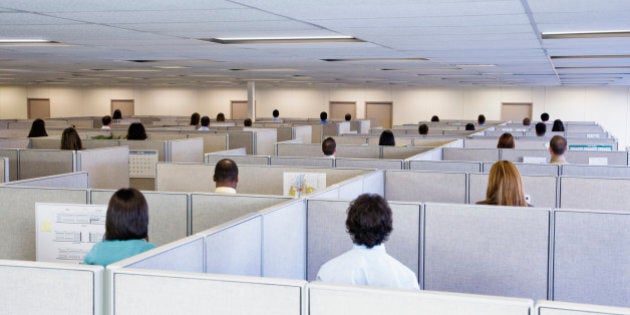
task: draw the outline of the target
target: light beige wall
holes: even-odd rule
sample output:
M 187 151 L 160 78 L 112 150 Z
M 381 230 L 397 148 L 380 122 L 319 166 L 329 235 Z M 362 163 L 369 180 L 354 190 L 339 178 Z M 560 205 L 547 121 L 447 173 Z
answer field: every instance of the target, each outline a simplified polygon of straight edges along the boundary
M 320 111 L 328 111 L 329 92 L 323 89 L 309 88 L 298 89 L 294 88 L 287 89 L 279 88 L 269 89 L 271 88 L 256 88 L 257 113 L 257 117 L 262 117 L 271 118 L 273 109 L 278 109 L 280 113 L 280 117 L 319 117 Z
M 0 86 L 0 119 L 27 119 L 27 89 L 24 87 L 4 86 Z

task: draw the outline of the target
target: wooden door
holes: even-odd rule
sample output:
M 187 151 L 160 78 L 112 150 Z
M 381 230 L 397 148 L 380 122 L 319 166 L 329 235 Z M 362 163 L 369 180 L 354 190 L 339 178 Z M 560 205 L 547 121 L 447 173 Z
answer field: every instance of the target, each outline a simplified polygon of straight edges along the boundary
M 345 120 L 345 115 L 348 113 L 352 115 L 352 118 L 356 119 L 356 102 L 341 102 L 331 101 L 329 104 L 329 112 L 330 114 L 329 119 L 334 120 L 341 120 L 341 121 Z
M 50 118 L 50 100 L 48 99 L 29 98 L 27 101 L 27 117 L 30 119 L 36 119 L 38 118 L 43 119 Z
M 366 102 L 365 112 L 366 114 L 366 119 L 372 119 L 376 120 L 378 125 L 386 129 L 392 129 L 392 118 L 393 114 L 392 111 L 393 107 L 393 103 L 389 102 Z
M 512 121 L 516 123 L 522 122 L 523 118 L 529 117 L 531 120 L 532 116 L 532 103 L 502 103 L 501 110 L 501 121 Z
M 134 115 L 135 113 L 134 104 L 134 100 L 111 100 L 111 113 L 113 113 L 116 109 L 120 110 L 123 118 L 128 118 Z
M 231 101 L 231 114 L 230 119 L 237 120 L 245 119 L 248 118 L 252 118 L 249 116 L 248 101 Z

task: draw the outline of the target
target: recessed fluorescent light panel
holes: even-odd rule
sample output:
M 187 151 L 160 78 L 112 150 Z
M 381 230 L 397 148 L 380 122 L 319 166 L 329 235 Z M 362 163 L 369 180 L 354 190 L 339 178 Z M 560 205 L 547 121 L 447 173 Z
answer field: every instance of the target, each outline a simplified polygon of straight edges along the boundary
M 424 61 L 428 61 L 431 59 L 427 58 L 419 57 L 417 58 L 353 58 L 331 59 L 321 59 L 322 61 L 333 62 L 411 62 Z
M 575 32 L 552 32 L 542 33 L 542 39 L 559 39 L 582 38 L 597 38 L 620 37 L 630 37 L 630 30 L 613 30 L 609 31 L 597 31 Z
M 0 46 L 71 46 L 68 44 L 42 39 L 20 39 L 0 38 Z
M 630 58 L 630 55 L 578 55 L 574 56 L 550 56 L 551 59 L 613 59 Z
M 257 69 L 247 69 L 235 68 L 233 69 L 229 69 L 230 71 L 245 72 L 296 72 L 300 70 L 289 68 L 277 68 Z
M 324 43 L 347 42 L 364 42 L 364 41 L 351 36 L 340 36 L 309 36 L 301 37 L 297 36 L 293 37 L 253 37 L 231 38 L 215 38 L 199 39 L 202 40 L 222 44 L 262 44 L 285 43 Z

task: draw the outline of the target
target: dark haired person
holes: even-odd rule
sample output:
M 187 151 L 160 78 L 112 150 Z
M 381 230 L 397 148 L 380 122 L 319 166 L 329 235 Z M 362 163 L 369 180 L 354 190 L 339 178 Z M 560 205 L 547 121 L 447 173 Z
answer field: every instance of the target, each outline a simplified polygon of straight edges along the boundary
M 106 217 L 105 232 L 102 241 L 94 245 L 89 253 L 85 256 L 84 261 L 85 264 L 106 266 L 110 264 L 146 251 L 155 248 L 154 244 L 148 242 L 148 227 L 149 219 L 147 202 L 142 193 L 133 188 L 127 188 L 125 189 L 120 189 L 113 194 L 109 201 Z
M 353 116 L 349 113 L 346 113 L 344 117 L 345 121 L 351 121 L 352 117 Z
M 217 122 L 225 122 L 225 115 L 221 112 L 217 114 L 216 119 Z
M 75 128 L 71 127 L 67 127 L 69 128 L 64 129 L 61 136 L 61 143 L 60 150 L 82 150 L 82 142 L 78 133 Z
M 33 121 L 28 136 L 29 138 L 40 137 L 46 137 L 48 136 L 45 128 L 45 124 L 44 120 L 38 118 Z
M 556 119 L 553 124 L 552 127 L 552 132 L 564 132 L 565 130 L 563 123 L 560 119 Z
M 515 143 L 514 138 L 511 133 L 504 133 L 500 136 L 497 144 L 497 148 L 502 149 L 514 149 L 515 147 Z
M 531 122 L 530 118 L 526 117 L 525 117 L 522 122 L 523 125 L 526 126 L 530 126 Z
M 274 123 L 275 122 L 279 122 L 282 120 L 279 117 L 279 110 L 275 109 L 274 109 L 272 113 Z
M 482 114 L 481 113 L 478 117 L 478 125 L 481 126 L 485 125 L 486 119 L 486 117 Z
M 432 115 L 431 122 L 439 122 L 440 120 L 438 116 L 437 115 L 434 115 L 433 117 Z
M 325 157 L 331 158 L 335 158 L 336 148 L 336 141 L 331 137 L 327 137 L 322 143 L 322 150 L 323 152 Z
M 541 137 L 542 137 L 545 135 L 546 131 L 546 124 L 541 122 L 540 122 L 535 125 L 536 136 Z
M 200 127 L 196 130 L 201 131 L 209 131 L 210 118 L 207 116 L 203 116 L 200 121 L 201 123 L 201 127 Z
M 473 123 L 467 123 L 465 126 L 465 130 L 468 131 L 474 131 L 475 129 L 475 127 Z
M 551 157 L 549 163 L 554 164 L 568 164 L 564 156 L 567 148 L 567 140 L 561 136 L 557 135 L 552 137 L 550 141 L 549 150 Z
M 393 229 L 392 211 L 385 199 L 377 194 L 362 194 L 352 201 L 347 211 L 346 228 L 354 244 L 352 249 L 322 265 L 317 275 L 317 280 L 333 283 L 419 290 L 419 287 L 415 273 L 391 256 L 387 254 L 384 243 Z
M 326 124 L 327 122 L 328 114 L 324 111 L 323 110 L 320 114 L 320 123 L 322 124 Z
M 237 165 L 233 160 L 229 159 L 222 159 L 215 164 L 215 169 L 213 179 L 216 185 L 215 193 L 232 194 L 236 194 L 236 190 L 238 182 L 238 169 Z
M 200 123 L 200 114 L 196 112 L 194 112 L 191 116 L 189 125 L 192 126 L 196 127 L 197 129 Z
M 102 126 L 101 130 L 110 131 L 111 131 L 111 127 L 112 117 L 108 115 L 104 116 L 103 116 L 101 120 L 102 122 Z
M 551 116 L 547 113 L 546 112 L 542 113 L 540 117 L 542 122 L 543 122 L 543 123 L 548 121 L 550 117 Z
M 395 146 L 395 138 L 393 132 L 390 130 L 384 130 L 381 134 L 379 138 L 379 145 L 384 146 Z
M 127 140 L 146 140 L 147 138 L 146 132 L 144 126 L 140 123 L 131 123 L 128 129 Z
M 428 135 L 429 129 L 428 125 L 426 124 L 421 124 L 418 130 L 419 134 L 424 136 Z
M 248 118 L 244 120 L 244 126 L 247 127 L 252 127 L 252 119 Z
M 121 120 L 122 118 L 122 114 L 120 110 L 118 109 L 117 109 L 113 112 L 112 119 L 117 120 Z

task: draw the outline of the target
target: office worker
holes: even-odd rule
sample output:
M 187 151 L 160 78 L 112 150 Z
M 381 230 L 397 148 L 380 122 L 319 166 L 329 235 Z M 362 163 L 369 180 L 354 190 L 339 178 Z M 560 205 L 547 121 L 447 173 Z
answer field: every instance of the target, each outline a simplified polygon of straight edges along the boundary
M 497 148 L 510 149 L 516 148 L 515 147 L 515 142 L 513 137 L 511 133 L 504 133 L 500 136 L 497 144 Z
M 46 137 L 48 136 L 45 128 L 45 124 L 44 120 L 38 118 L 33 121 L 28 136 L 29 138 L 40 137 Z
M 432 115 L 431 122 L 440 122 L 440 120 L 438 116 L 437 115 L 434 115 L 433 117 Z
M 522 124 L 525 126 L 530 126 L 531 124 L 531 119 L 527 117 L 523 118 Z
M 201 126 L 196 130 L 200 131 L 209 131 L 210 118 L 207 116 L 203 116 L 200 121 L 201 122 Z
M 344 117 L 345 121 L 351 121 L 352 117 L 353 116 L 349 113 L 346 113 Z
M 567 141 L 563 136 L 556 135 L 551 138 L 549 145 L 549 151 L 551 156 L 549 163 L 554 164 L 568 164 L 565 158 L 564 154 L 567 148 Z
M 474 131 L 475 129 L 475 127 L 473 123 L 467 123 L 465 126 L 465 130 L 468 131 Z
M 548 121 L 550 117 L 551 116 L 547 113 L 545 112 L 543 113 L 542 113 L 540 117 L 542 122 L 544 123 Z
M 147 139 L 147 135 L 144 126 L 140 123 L 136 123 L 138 122 L 130 124 L 130 125 L 128 129 L 127 139 L 130 140 L 145 140 Z
M 122 119 L 122 115 L 121 110 L 117 109 L 113 112 L 112 117 L 112 119 L 116 120 L 120 120 Z
M 238 169 L 237 165 L 233 160 L 229 159 L 222 159 L 215 164 L 215 169 L 213 179 L 216 185 L 215 193 L 232 194 L 236 194 L 236 190 L 238 182 Z
M 324 154 L 325 157 L 331 158 L 335 158 L 336 150 L 336 141 L 331 137 L 327 137 L 322 143 L 322 150 Z
M 281 122 L 281 119 L 279 117 L 279 110 L 275 109 L 272 111 L 273 121 L 276 122 Z
M 524 190 L 520 173 L 516 167 L 512 162 L 505 160 L 501 160 L 492 165 L 488 179 L 488 184 L 486 192 L 486 199 L 485 199 L 476 203 L 479 204 L 496 205 L 507 206 L 521 206 L 525 207 L 529 206 L 525 199 Z
M 200 114 L 196 112 L 194 112 L 191 116 L 189 125 L 191 126 L 195 126 L 193 127 L 198 128 L 200 123 Z
M 565 130 L 563 123 L 560 119 L 556 119 L 553 124 L 552 127 L 552 132 L 564 132 Z
M 542 137 L 545 135 L 546 131 L 546 124 L 541 122 L 540 122 L 535 125 L 536 136 L 541 137 Z
M 379 141 L 379 145 L 384 146 L 395 146 L 395 138 L 393 132 L 390 130 L 385 130 L 380 134 Z
M 102 124 L 101 130 L 110 131 L 111 131 L 111 127 L 112 117 L 108 115 L 104 116 L 103 116 L 101 120 Z
M 84 261 L 85 264 L 106 266 L 110 264 L 157 247 L 153 244 L 148 242 L 148 225 L 149 221 L 148 206 L 145 198 L 142 193 L 133 188 L 123 188 L 115 192 L 109 200 L 106 216 L 105 231 L 102 241 L 94 245 L 89 253 L 85 256 Z
M 385 199 L 377 194 L 362 194 L 351 202 L 347 211 L 346 228 L 353 242 L 352 249 L 322 265 L 317 274 L 317 280 L 326 282 L 355 285 L 363 285 L 381 287 L 420 290 L 415 273 L 391 256 L 387 254 L 384 243 L 393 229 L 392 211 Z
M 221 112 L 217 114 L 216 119 L 217 122 L 225 122 L 226 118 L 225 120 L 225 115 Z
M 327 120 L 328 116 L 327 112 L 323 111 L 320 114 L 320 123 L 323 124 L 327 124 Z
M 61 136 L 61 141 L 60 150 L 82 150 L 82 142 L 78 133 L 74 127 L 69 127 L 64 129 Z
M 428 125 L 426 124 L 421 124 L 418 130 L 419 134 L 424 136 L 428 135 L 429 129 Z
M 479 115 L 478 116 L 478 125 L 481 126 L 485 125 L 486 119 L 485 115 L 481 114 Z
M 244 120 L 244 127 L 252 127 L 252 119 L 248 118 Z

